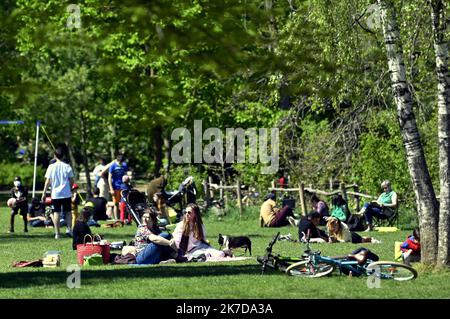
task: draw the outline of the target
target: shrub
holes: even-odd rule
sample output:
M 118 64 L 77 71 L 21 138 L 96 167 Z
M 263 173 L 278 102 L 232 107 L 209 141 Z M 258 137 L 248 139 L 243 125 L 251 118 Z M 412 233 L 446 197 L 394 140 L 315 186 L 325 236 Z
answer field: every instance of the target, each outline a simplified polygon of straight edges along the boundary
M 32 165 L 28 165 L 19 163 L 1 163 L 0 168 L 0 187 L 3 189 L 10 189 L 13 185 L 13 181 L 15 176 L 20 176 L 22 179 L 22 183 L 26 186 L 31 190 L 33 182 L 33 177 L 34 169 Z M 42 188 L 44 183 L 45 170 L 41 167 L 37 166 L 37 175 L 36 180 L 38 188 Z

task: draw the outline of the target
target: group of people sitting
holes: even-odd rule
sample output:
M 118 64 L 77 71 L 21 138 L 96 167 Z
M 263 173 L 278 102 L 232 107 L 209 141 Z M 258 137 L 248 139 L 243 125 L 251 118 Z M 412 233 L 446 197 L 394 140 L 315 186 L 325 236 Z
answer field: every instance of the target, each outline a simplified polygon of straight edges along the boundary
M 158 212 L 154 209 L 146 208 L 142 216 L 141 224 L 137 229 L 133 242 L 133 246 L 127 249 L 126 254 L 132 254 L 136 264 L 146 265 L 173 262 L 184 262 L 196 260 L 219 260 L 230 256 L 230 252 L 226 250 L 219 250 L 212 247 L 206 239 L 206 230 L 202 220 L 199 207 L 192 203 L 187 205 L 183 218 L 176 226 L 172 234 L 164 231 L 158 222 Z M 84 242 L 85 236 L 92 233 L 87 223 L 93 211 L 93 207 L 85 206 L 82 211 L 80 217 L 77 221 L 73 230 L 73 249 L 75 250 L 77 245 Z
M 384 180 L 381 185 L 383 191 L 376 201 L 365 204 L 359 212 L 351 214 L 347 203 L 341 195 L 336 195 L 332 200 L 331 211 L 325 202 L 313 194 L 310 201 L 313 210 L 305 217 L 299 221 L 295 219 L 293 211 L 290 207 L 286 205 L 280 209 L 276 207 L 276 196 L 273 192 L 267 195 L 260 211 L 260 218 L 261 226 L 270 227 L 280 227 L 288 225 L 299 226 L 300 240 L 302 237 L 302 233 L 310 233 L 309 238 L 316 241 L 343 242 L 351 242 L 355 243 L 368 242 L 374 240 L 369 237 L 362 237 L 355 231 L 372 231 L 374 218 L 385 219 L 392 217 L 397 206 L 397 195 L 392 189 L 389 180 Z M 327 235 L 316 226 L 325 226 L 326 224 L 329 235 Z

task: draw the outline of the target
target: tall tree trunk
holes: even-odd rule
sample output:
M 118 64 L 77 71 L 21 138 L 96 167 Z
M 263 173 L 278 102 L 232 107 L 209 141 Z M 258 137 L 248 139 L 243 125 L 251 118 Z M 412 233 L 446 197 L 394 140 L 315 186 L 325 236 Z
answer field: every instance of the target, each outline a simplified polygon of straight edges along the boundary
M 162 166 L 163 154 L 163 139 L 162 135 L 163 131 L 161 126 L 158 125 L 153 128 L 154 152 L 155 167 L 154 172 L 156 177 L 160 175 Z
M 392 0 L 377 0 L 380 6 L 383 30 L 387 53 L 388 64 L 391 80 L 391 84 L 393 95 L 397 108 L 397 114 L 401 133 L 406 153 L 408 166 L 415 194 L 419 218 L 419 224 L 421 232 L 422 260 L 425 264 L 435 264 L 437 260 L 437 249 L 438 241 L 437 234 L 438 230 L 437 226 L 438 218 L 438 205 L 426 162 L 414 113 L 413 112 L 413 102 L 411 93 L 406 76 L 403 53 L 399 29 L 397 22 L 396 10 Z
M 88 163 L 87 150 L 86 152 L 87 138 L 87 134 L 86 121 L 82 109 L 80 109 L 80 116 L 81 138 L 81 151 L 83 159 L 83 164 L 84 172 L 86 177 L 87 185 L 87 194 L 88 198 L 92 196 L 92 186 L 90 178 L 90 171 Z
M 450 186 L 449 162 L 450 154 L 449 140 L 450 130 L 450 77 L 448 64 L 449 62 L 449 54 L 447 42 L 445 41 L 446 23 L 445 8 L 442 0 L 431 0 L 431 13 L 435 53 L 436 59 L 436 70 L 438 81 L 438 126 L 439 148 L 440 195 L 439 219 L 438 242 L 438 264 L 444 266 L 449 264 L 449 235 Z

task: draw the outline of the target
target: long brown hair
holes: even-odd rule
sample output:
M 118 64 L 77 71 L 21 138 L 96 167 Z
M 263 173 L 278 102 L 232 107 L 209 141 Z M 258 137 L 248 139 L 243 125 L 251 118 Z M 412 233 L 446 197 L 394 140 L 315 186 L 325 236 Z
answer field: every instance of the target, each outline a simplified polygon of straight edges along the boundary
M 200 214 L 200 210 L 198 206 L 198 205 L 191 203 L 187 205 L 186 210 L 189 208 L 192 208 L 195 214 L 193 221 L 193 228 L 192 230 L 195 238 L 199 240 L 204 240 L 203 225 L 202 219 Z M 186 213 L 183 218 L 183 236 L 187 236 L 188 237 L 191 230 L 190 224 L 187 220 L 187 218 Z
M 330 217 L 327 222 L 327 229 L 330 236 L 335 236 L 337 239 L 342 240 L 343 238 L 343 229 L 340 220 L 334 217 Z M 338 225 L 338 229 L 336 233 L 334 230 L 334 227 L 332 227 L 336 224 Z

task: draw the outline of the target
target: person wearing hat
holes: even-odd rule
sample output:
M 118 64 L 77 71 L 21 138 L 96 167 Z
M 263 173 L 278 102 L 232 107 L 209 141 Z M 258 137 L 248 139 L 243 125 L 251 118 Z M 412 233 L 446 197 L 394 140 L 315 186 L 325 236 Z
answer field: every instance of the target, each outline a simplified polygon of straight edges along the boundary
M 20 214 L 22 216 L 24 225 L 24 232 L 28 232 L 27 224 L 28 204 L 27 199 L 28 193 L 28 189 L 22 185 L 22 181 L 20 176 L 16 176 L 13 182 L 14 186 L 11 190 L 11 198 L 8 202 L 8 206 L 11 208 L 10 221 L 10 226 L 9 233 L 14 233 L 14 223 L 15 215 Z
M 78 211 L 78 207 L 81 202 L 81 197 L 79 193 L 78 194 L 79 187 L 78 185 L 74 183 L 72 186 L 71 208 L 71 213 L 72 225 L 75 225 L 75 223 L 79 215 Z

